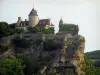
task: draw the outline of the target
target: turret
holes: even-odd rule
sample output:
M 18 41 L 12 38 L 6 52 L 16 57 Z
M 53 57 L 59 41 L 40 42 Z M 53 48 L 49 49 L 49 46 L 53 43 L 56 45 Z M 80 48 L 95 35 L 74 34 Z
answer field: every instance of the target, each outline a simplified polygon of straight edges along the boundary
M 29 14 L 29 25 L 32 26 L 36 26 L 38 24 L 39 20 L 37 13 L 37 11 L 33 8 Z
M 62 17 L 59 22 L 59 25 L 62 25 L 63 23 Z
M 19 26 L 17 27 L 22 26 L 22 22 L 21 17 L 18 17 L 17 26 Z

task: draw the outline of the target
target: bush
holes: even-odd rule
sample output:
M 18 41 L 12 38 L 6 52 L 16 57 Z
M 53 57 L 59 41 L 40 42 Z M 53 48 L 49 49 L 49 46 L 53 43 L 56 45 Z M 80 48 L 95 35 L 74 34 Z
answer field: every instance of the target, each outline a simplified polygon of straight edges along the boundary
M 24 32 L 24 29 L 21 28 L 21 29 L 16 28 L 15 30 L 16 31 L 14 32 L 19 34 Z
M 92 62 L 87 55 L 86 57 L 85 55 L 85 59 L 83 64 L 81 65 L 83 65 L 83 69 L 85 73 L 85 75 L 100 75 L 100 68 L 94 66 L 93 60 Z
M 21 66 L 21 62 L 17 59 L 6 58 L 2 58 L 1 60 L 0 58 L 0 75 L 24 75 L 23 71 L 23 67 Z
M 30 33 L 35 33 L 41 31 L 36 27 L 29 27 L 27 28 Z
M 42 32 L 46 34 L 51 34 L 49 33 L 54 34 L 54 28 L 49 28 L 47 29 L 41 29 L 41 33 Z
M 34 33 L 41 32 L 47 34 L 51 33 L 54 34 L 54 28 L 42 29 L 35 27 L 29 27 L 27 28 L 29 32 Z
M 8 25 L 8 23 L 6 22 L 0 22 L 0 38 L 3 37 L 7 36 L 12 35 L 15 33 L 15 26 L 13 25 Z
M 25 75 L 32 75 L 34 72 L 36 74 L 38 72 L 39 68 L 39 64 L 33 60 L 31 59 L 26 55 L 21 54 L 16 56 L 18 57 L 16 58 L 20 59 L 20 61 L 24 62 L 21 64 L 23 64 L 25 68 L 23 70 Z

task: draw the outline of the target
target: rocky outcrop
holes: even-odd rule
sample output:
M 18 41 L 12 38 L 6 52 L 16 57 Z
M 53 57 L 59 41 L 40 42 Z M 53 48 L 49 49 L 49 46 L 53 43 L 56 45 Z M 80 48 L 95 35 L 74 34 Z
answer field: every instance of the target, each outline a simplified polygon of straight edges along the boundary
M 81 75 L 83 71 L 82 70 L 82 65 L 80 63 L 84 61 L 84 52 L 85 42 L 85 38 L 83 36 L 79 35 L 75 34 L 77 35 L 65 34 L 50 35 L 45 34 L 41 34 L 40 38 L 39 35 L 39 34 L 28 35 L 24 34 L 20 36 L 22 37 L 20 38 L 24 38 L 28 41 L 30 41 L 31 45 L 31 47 L 27 48 L 20 48 L 16 47 L 16 51 L 17 51 L 19 52 L 15 53 L 15 54 L 19 54 L 28 56 L 29 59 L 33 60 L 33 64 L 37 63 L 39 66 L 38 73 L 41 74 L 47 74 L 52 73 L 56 75 L 64 74 L 65 75 L 70 75 L 71 72 L 71 75 Z M 1 55 L 2 56 L 6 56 L 15 58 L 14 57 L 15 55 L 14 54 L 12 51 L 13 50 L 8 50 L 8 51 Z M 41 44 L 36 45 L 35 43 L 31 43 L 37 40 L 41 40 L 39 39 L 43 40 L 39 43 Z M 46 42 L 46 45 L 44 45 L 44 42 Z M 46 50 L 45 47 L 46 46 L 48 46 L 49 48 L 46 47 Z M 20 53 L 18 50 L 22 51 Z M 37 38 L 34 36 L 38 36 Z M 48 41 L 49 39 L 49 43 Z
M 34 60 L 34 62 L 38 63 L 40 68 L 38 69 L 38 73 L 42 74 L 46 74 L 53 73 L 56 75 L 64 74 L 65 75 L 70 75 L 71 72 L 71 75 L 81 75 L 83 73 L 82 66 L 80 63 L 84 61 L 84 52 L 85 42 L 85 38 L 83 36 L 79 35 L 74 35 L 74 36 L 70 34 L 65 34 L 49 35 L 45 35 L 44 33 L 44 35 L 35 39 L 36 38 L 32 39 L 34 38 L 27 39 L 26 37 L 27 40 L 31 40 L 31 42 L 34 40 L 38 40 L 38 38 L 40 39 L 40 37 L 42 41 L 40 45 L 36 46 L 35 46 L 32 44 L 31 48 L 25 49 L 24 50 L 22 53 L 22 54 L 27 55 L 30 59 Z M 48 46 L 50 50 L 46 49 L 44 49 L 44 47 L 43 43 L 48 40 L 49 40 L 53 41 L 53 43 L 49 41 L 46 46 Z M 53 49 L 51 48 L 52 46 L 53 48 Z M 37 35 L 39 34 L 34 34 Z
M 48 54 L 52 54 L 52 52 L 54 56 L 53 56 L 51 60 L 50 59 L 47 65 L 47 63 L 45 64 L 44 62 L 44 67 L 42 69 L 41 71 L 40 69 L 40 73 L 53 73 L 58 75 L 59 73 L 59 75 L 62 74 L 66 75 L 70 75 L 69 73 L 71 73 L 71 75 L 77 75 L 81 75 L 83 71 L 82 70 L 82 65 L 80 63 L 84 61 L 84 53 L 85 41 L 84 37 L 83 37 L 79 35 L 71 36 L 73 35 L 67 34 L 64 38 L 63 36 L 62 49 L 56 50 L 57 51 L 48 52 L 47 56 Z M 47 54 L 45 52 L 44 51 L 43 55 Z M 43 63 L 42 65 L 43 67 Z

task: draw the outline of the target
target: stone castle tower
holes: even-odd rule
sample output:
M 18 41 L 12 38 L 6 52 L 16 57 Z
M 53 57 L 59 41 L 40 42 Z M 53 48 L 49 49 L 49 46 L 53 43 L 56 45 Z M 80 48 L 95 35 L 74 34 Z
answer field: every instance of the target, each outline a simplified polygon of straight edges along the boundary
M 29 15 L 29 25 L 32 26 L 36 26 L 38 23 L 39 22 L 39 18 L 37 14 L 37 11 L 33 8 L 29 14 L 28 17 Z

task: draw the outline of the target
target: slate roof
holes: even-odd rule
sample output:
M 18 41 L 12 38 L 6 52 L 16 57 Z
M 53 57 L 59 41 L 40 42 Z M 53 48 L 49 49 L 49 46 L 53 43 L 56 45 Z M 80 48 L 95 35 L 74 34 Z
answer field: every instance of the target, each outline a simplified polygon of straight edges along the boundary
M 43 28 L 47 25 L 50 25 L 50 19 L 42 19 L 38 21 L 40 22 L 36 25 L 38 26 L 36 27 Z
M 37 13 L 37 11 L 33 8 L 29 14 L 29 16 L 34 15 L 34 16 L 38 16 Z

